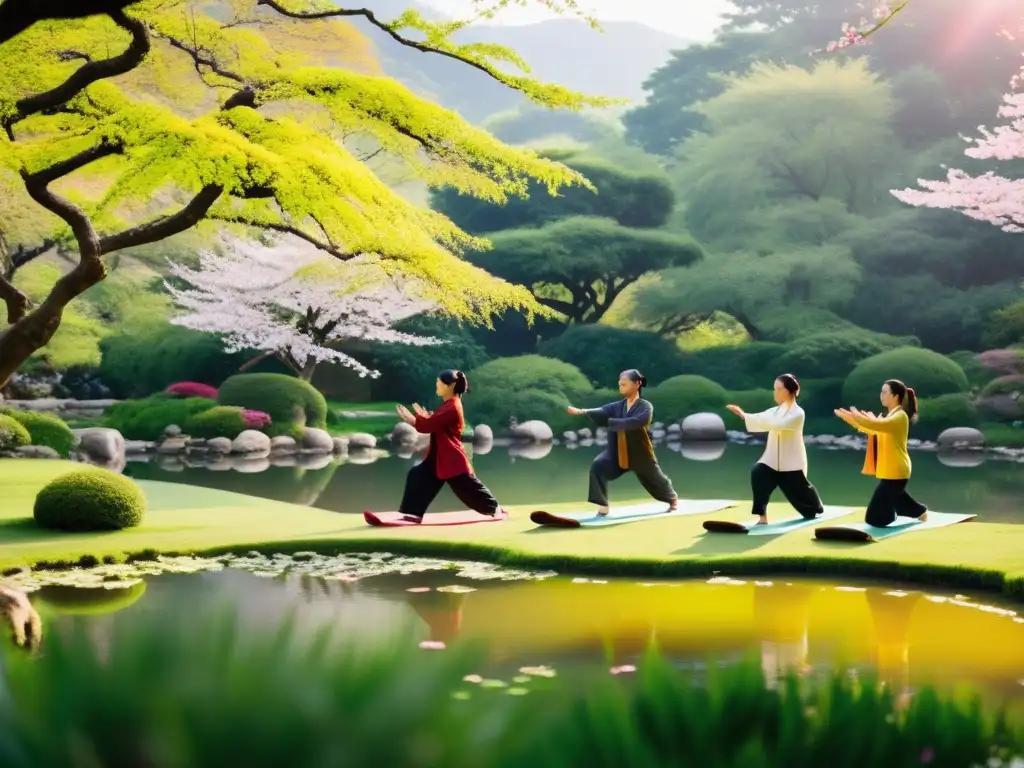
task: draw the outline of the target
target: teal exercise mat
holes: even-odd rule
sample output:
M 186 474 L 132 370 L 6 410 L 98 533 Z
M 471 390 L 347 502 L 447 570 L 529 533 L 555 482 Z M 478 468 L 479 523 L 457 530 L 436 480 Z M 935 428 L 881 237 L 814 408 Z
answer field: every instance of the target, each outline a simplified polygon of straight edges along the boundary
M 531 521 L 541 526 L 568 528 L 612 526 L 652 519 L 658 519 L 711 513 L 736 506 L 738 502 L 730 500 L 686 500 L 680 499 L 677 510 L 671 512 L 667 512 L 668 504 L 661 502 L 656 502 L 613 508 L 608 516 L 599 516 L 593 511 L 554 513 L 543 511 L 533 511 L 530 516 Z
M 822 540 L 862 542 L 874 542 L 911 532 L 941 528 L 975 519 L 977 515 L 944 513 L 928 511 L 928 521 L 922 522 L 909 518 L 897 518 L 897 521 L 889 526 L 881 527 L 872 526 L 865 523 L 856 523 L 840 526 L 824 526 L 815 530 L 815 538 Z
M 820 524 L 825 521 L 834 520 L 855 513 L 858 508 L 848 507 L 836 507 L 826 506 L 822 514 L 812 519 L 806 519 L 799 515 L 783 520 L 765 525 L 757 525 L 753 523 L 743 523 L 728 521 L 712 520 L 703 522 L 704 529 L 710 533 L 722 533 L 756 535 L 781 535 L 797 529 Z

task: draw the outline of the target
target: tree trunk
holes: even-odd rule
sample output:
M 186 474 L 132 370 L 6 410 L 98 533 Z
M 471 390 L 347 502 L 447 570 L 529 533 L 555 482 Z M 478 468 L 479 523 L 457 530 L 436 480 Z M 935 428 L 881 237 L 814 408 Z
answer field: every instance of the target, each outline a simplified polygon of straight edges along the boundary
M 27 305 L 21 305 L 19 311 L 19 302 L 25 301 L 24 295 L 1 277 L 10 325 L 0 333 L 0 389 L 6 386 L 14 374 L 34 353 L 48 344 L 59 327 L 64 310 L 70 302 L 92 286 L 103 280 L 107 273 L 99 258 L 82 259 L 76 267 L 58 280 L 45 300 L 37 307 L 26 313 Z
M 313 375 L 317 365 L 317 361 L 311 358 L 310 358 L 305 365 L 298 371 L 298 377 L 303 381 L 308 383 L 312 381 Z

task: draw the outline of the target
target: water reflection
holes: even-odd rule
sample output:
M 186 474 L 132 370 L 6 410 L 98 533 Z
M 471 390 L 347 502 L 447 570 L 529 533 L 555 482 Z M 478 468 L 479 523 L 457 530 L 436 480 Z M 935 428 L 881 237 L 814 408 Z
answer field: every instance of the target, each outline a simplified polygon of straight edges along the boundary
M 449 571 L 386 575 L 350 582 L 287 574 L 267 579 L 231 569 L 195 575 L 171 574 L 150 578 L 148 590 L 118 604 L 111 596 L 106 607 L 122 616 L 149 615 L 160 621 L 177 621 L 186 607 L 223 601 L 235 606 L 249 626 L 268 625 L 294 612 L 301 628 L 330 622 L 344 638 L 360 638 L 377 643 L 401 635 L 410 619 L 420 628 L 419 639 L 452 644 L 466 640 L 487 642 L 492 666 L 550 665 L 564 670 L 597 664 L 634 664 L 652 639 L 677 663 L 698 668 L 711 657 L 727 662 L 758 653 L 769 681 L 790 669 L 807 674 L 829 671 L 839 664 L 864 672 L 874 672 L 898 694 L 909 694 L 927 682 L 949 690 L 964 682 L 979 687 L 995 702 L 1024 709 L 1024 620 L 1007 609 L 985 605 L 984 600 L 951 599 L 884 587 L 852 587 L 819 581 L 755 582 L 751 581 L 639 583 L 558 578 L 541 581 L 491 582 L 469 581 Z M 46 619 L 55 625 L 66 621 L 68 594 L 47 586 L 38 596 L 41 605 L 56 608 Z M 105 637 L 110 615 L 101 615 L 96 595 L 91 610 L 82 612 L 96 637 Z M 980 638 L 984 638 L 984 653 L 971 652 Z M 468 592 L 446 592 L 453 586 Z
M 408 447 L 398 455 L 379 452 L 353 453 L 341 464 L 328 457 L 318 457 L 326 466 L 272 466 L 256 473 L 238 471 L 233 461 L 215 468 L 235 470 L 212 472 L 201 467 L 176 466 L 175 472 L 155 463 L 129 463 L 126 471 L 130 476 L 222 489 L 342 512 L 395 508 L 400 498 L 406 472 L 423 455 Z M 944 512 L 977 514 L 982 522 L 1024 522 L 1024 470 L 1015 461 L 985 460 L 983 454 L 916 452 L 914 458 L 914 496 Z M 599 447 L 498 446 L 491 450 L 476 448 L 473 453 L 474 468 L 505 506 L 585 501 L 588 468 Z M 658 459 L 681 495 L 687 498 L 747 498 L 749 467 L 761 456 L 761 446 L 720 443 L 686 443 L 662 445 Z M 808 450 L 811 477 L 827 505 L 862 506 L 873 490 L 873 480 L 860 474 L 863 457 L 859 451 L 833 450 L 811 445 Z M 626 475 L 613 486 L 616 499 L 643 499 L 644 491 L 633 475 Z M 441 512 L 458 509 L 461 505 L 446 487 L 431 508 Z

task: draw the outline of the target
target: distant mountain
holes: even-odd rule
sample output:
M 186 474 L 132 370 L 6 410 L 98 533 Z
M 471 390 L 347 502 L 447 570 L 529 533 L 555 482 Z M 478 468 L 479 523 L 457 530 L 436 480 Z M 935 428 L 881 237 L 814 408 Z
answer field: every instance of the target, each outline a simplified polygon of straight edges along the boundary
M 642 84 L 649 74 L 668 60 L 671 51 L 686 47 L 692 42 L 634 22 L 602 22 L 602 31 L 596 31 L 579 19 L 556 19 L 529 25 L 474 25 L 452 37 L 459 42 L 491 42 L 512 48 L 530 65 L 532 76 L 544 81 L 554 82 L 588 94 L 633 99 L 643 99 Z M 495 82 L 486 75 L 458 62 L 398 45 L 385 33 L 356 18 L 351 21 L 375 42 L 384 71 L 419 93 L 430 97 L 474 122 L 479 122 L 492 114 L 516 108 L 525 101 L 523 97 Z M 379 0 L 371 6 L 381 19 L 393 18 L 407 7 L 413 7 L 427 19 L 442 20 L 442 16 L 432 8 L 398 0 Z

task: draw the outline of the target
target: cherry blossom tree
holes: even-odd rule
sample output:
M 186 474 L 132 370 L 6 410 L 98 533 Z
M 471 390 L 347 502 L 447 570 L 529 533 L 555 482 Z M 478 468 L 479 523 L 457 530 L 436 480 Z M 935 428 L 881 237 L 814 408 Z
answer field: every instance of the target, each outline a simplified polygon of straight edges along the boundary
M 991 171 L 975 177 L 962 170 L 948 168 L 945 180 L 918 179 L 919 189 L 890 190 L 896 198 L 911 206 L 956 210 L 972 218 L 996 225 L 1008 232 L 1024 232 L 1024 178 L 1008 178 Z M 964 139 L 972 146 L 965 150 L 965 156 L 981 160 L 1016 161 L 1024 159 L 1024 93 L 1019 90 L 1024 83 L 1024 65 L 1010 81 L 1010 90 L 1004 97 L 998 115 L 1008 123 L 994 128 L 979 127 L 980 137 Z M 824 50 L 830 52 L 870 42 L 869 38 L 896 17 L 912 0 L 902 0 L 894 4 L 885 0 L 868 0 L 864 7 L 864 14 L 857 24 L 844 23 L 841 37 L 828 43 Z M 1024 30 L 1023 23 L 1017 33 L 1005 28 L 992 31 L 1012 40 L 1016 39 Z
M 438 339 L 399 332 L 392 327 L 396 322 L 433 309 L 433 305 L 417 296 L 414 283 L 402 284 L 382 271 L 380 264 L 367 256 L 339 263 L 313 249 L 279 240 L 267 245 L 246 241 L 223 242 L 217 249 L 199 253 L 198 267 L 171 261 L 168 275 L 191 286 L 183 289 L 166 280 L 165 284 L 176 305 L 185 311 L 170 322 L 198 331 L 219 334 L 228 353 L 251 350 L 261 353 L 242 367 L 242 371 L 269 357 L 275 357 L 308 382 L 319 362 L 334 362 L 356 370 L 361 377 L 379 375 L 336 347 L 340 342 L 356 339 L 419 345 L 436 344 Z

